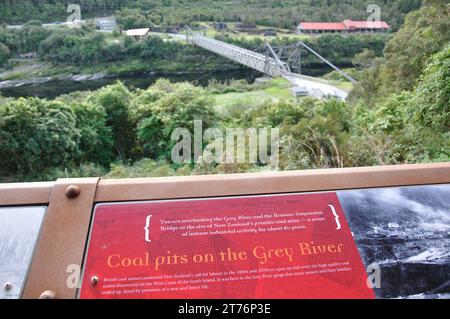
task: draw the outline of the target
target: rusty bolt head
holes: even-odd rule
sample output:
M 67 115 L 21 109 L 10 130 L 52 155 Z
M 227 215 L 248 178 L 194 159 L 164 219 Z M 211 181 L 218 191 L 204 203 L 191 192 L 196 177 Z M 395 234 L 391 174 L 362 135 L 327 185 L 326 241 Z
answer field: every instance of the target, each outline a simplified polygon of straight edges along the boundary
M 39 297 L 39 299 L 56 299 L 56 295 L 54 291 L 48 290 L 44 291 Z
M 98 284 L 99 280 L 98 276 L 92 276 L 91 279 L 91 285 L 94 286 Z
M 79 187 L 74 185 L 71 185 L 67 187 L 66 192 L 66 196 L 70 199 L 72 199 L 78 197 L 81 191 Z
M 11 282 L 6 282 L 4 285 L 4 289 L 7 290 L 11 290 L 13 286 Z

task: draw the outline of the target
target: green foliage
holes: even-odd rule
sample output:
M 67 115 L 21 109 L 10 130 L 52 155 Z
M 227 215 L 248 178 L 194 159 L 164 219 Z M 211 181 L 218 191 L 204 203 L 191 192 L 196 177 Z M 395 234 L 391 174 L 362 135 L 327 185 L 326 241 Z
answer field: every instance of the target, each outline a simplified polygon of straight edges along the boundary
M 404 26 L 392 39 L 388 44 L 385 51 L 385 59 L 375 59 L 370 68 L 363 70 L 363 80 L 354 87 L 349 99 L 357 105 L 356 130 L 357 134 L 352 137 L 352 142 L 365 152 L 354 153 L 353 163 L 372 161 L 378 164 L 389 164 L 436 161 L 448 161 L 450 157 L 450 136 L 449 132 L 450 122 L 450 44 L 449 21 L 450 5 L 446 5 L 444 1 L 428 1 L 423 8 L 408 15 Z
M 432 56 L 443 49 L 450 41 L 450 4 L 444 0 L 427 1 L 420 10 L 409 13 L 403 26 L 390 40 L 386 45 L 383 58 L 376 58 L 363 71 L 361 79 L 350 94 L 349 100 L 354 103 L 361 98 L 368 105 L 372 107 L 391 94 L 414 89 L 417 85 L 421 75 Z
M 99 165 L 108 166 L 114 158 L 113 146 L 112 129 L 107 123 L 107 114 L 101 105 L 85 101 L 85 102 L 76 101 L 68 102 L 63 99 L 50 101 L 34 98 L 20 98 L 15 100 L 11 99 L 2 99 L 0 105 L 0 155 L 3 164 L 0 170 L 0 175 L 15 176 L 32 180 L 36 178 L 46 178 L 50 176 L 83 176 L 90 171 L 100 171 Z
M 30 181 L 52 181 L 56 180 L 60 178 L 78 178 L 98 176 L 102 176 L 108 173 L 108 170 L 103 166 L 96 163 L 84 162 L 78 166 L 76 165 L 68 165 L 64 168 L 59 166 L 50 167 L 36 174 L 24 176 L 16 176 L 15 179 L 22 180 L 26 179 Z
M 363 109 L 364 105 L 358 106 L 355 121 L 355 126 L 351 141 L 357 148 L 353 153 L 352 162 L 364 164 L 370 163 L 383 165 L 390 164 L 446 161 L 450 160 L 450 136 L 448 128 L 448 111 L 443 113 L 432 111 L 436 104 L 427 105 L 430 109 L 421 109 L 417 105 L 421 92 L 404 92 L 390 96 L 381 105 L 374 109 Z M 449 107 L 447 102 L 444 107 Z
M 78 144 L 79 152 L 79 156 L 75 158 L 77 162 L 84 163 L 91 162 L 103 165 L 109 165 L 114 158 L 114 140 L 112 136 L 112 128 L 107 123 L 107 115 L 105 110 L 101 105 L 87 102 L 73 102 L 69 104 L 72 110 L 73 110 L 77 120 L 77 127 L 80 133 L 80 138 Z
M 129 9 L 127 8 L 116 12 L 116 17 L 118 22 L 122 27 L 125 30 L 136 28 L 144 28 L 148 27 L 152 25 L 152 19 L 143 14 L 140 9 Z
M 109 173 L 104 177 L 109 178 L 127 178 L 150 177 L 170 176 L 181 175 L 190 175 L 191 170 L 186 165 L 187 170 L 185 169 L 181 169 L 175 170 L 168 162 L 162 161 L 155 161 L 151 159 L 143 159 L 136 162 L 132 165 L 125 165 L 121 163 L 113 164 Z
M 22 53 L 30 52 L 34 52 L 38 51 L 40 45 L 51 33 L 51 31 L 39 25 L 32 23 L 33 24 L 26 25 L 22 28 L 17 30 L 15 29 L 4 29 L 0 27 L 0 42 L 7 46 L 11 52 Z
M 46 32 L 35 36 L 30 32 L 25 34 L 24 29 L 16 30 L 0 30 L 0 42 L 4 42 L 12 52 L 21 52 L 38 51 L 40 59 L 58 66 L 73 66 L 78 70 L 82 67 L 89 67 L 109 63 L 110 69 L 114 69 L 118 62 L 131 71 L 165 70 L 172 71 L 170 63 L 177 63 L 176 67 L 185 71 L 191 69 L 207 69 L 212 66 L 226 68 L 232 64 L 219 57 L 199 48 L 181 43 L 177 41 L 166 41 L 156 36 L 149 36 L 141 41 L 136 41 L 132 38 L 121 34 L 116 34 L 110 37 L 87 26 L 80 29 L 73 29 L 61 27 L 53 30 L 44 29 L 40 27 L 32 27 Z M 132 63 L 140 63 L 138 70 L 132 70 Z
M 25 26 L 42 26 L 42 22 L 38 20 L 29 20 L 26 24 L 25 22 Z
M 368 4 L 366 0 L 342 0 L 338 1 L 312 0 L 307 1 L 285 0 L 264 0 L 260 1 L 246 0 L 229 2 L 220 0 L 200 0 L 196 1 L 180 0 L 176 1 L 158 0 L 84 0 L 79 4 L 82 4 L 82 18 L 93 16 L 98 12 L 116 13 L 120 24 L 126 28 L 147 26 L 153 23 L 159 25 L 176 25 L 191 24 L 196 21 L 228 21 L 252 23 L 268 26 L 290 29 L 298 25 L 299 21 L 341 21 L 345 19 L 366 20 L 368 16 L 366 9 Z M 12 0 L 0 2 L 0 22 L 18 23 L 37 18 L 43 21 L 50 21 L 55 20 L 64 21 L 68 15 L 66 11 L 68 0 Z M 397 0 L 393 1 L 377 1 L 382 8 L 383 18 L 390 22 L 394 29 L 401 25 L 404 16 L 407 12 L 417 9 L 420 5 L 421 0 Z
M 438 131 L 444 131 L 448 132 L 450 128 L 450 42 L 443 50 L 435 55 L 425 69 L 415 92 L 415 99 L 413 100 L 414 110 L 414 120 L 420 124 L 431 128 Z
M 265 85 L 254 84 L 250 84 L 245 80 L 229 80 L 222 82 L 213 78 L 208 83 L 206 90 L 213 94 L 223 94 L 235 92 L 247 92 L 251 91 L 258 90 L 265 87 Z
M 111 128 L 115 151 L 115 155 L 122 159 L 130 158 L 134 142 L 134 127 L 130 117 L 130 102 L 132 97 L 127 87 L 123 83 L 119 82 L 117 84 L 111 85 L 101 89 L 90 97 L 89 101 L 93 103 L 98 104 L 106 111 L 106 124 Z
M 450 40 L 450 4 L 446 4 L 447 1 L 437 1 L 432 5 L 427 5 L 416 11 L 409 14 L 406 19 L 405 24 L 387 45 L 385 51 L 386 61 L 385 70 L 387 79 L 397 90 L 409 89 L 416 84 L 416 82 L 428 60 L 431 55 L 441 50 L 444 45 Z
M 106 45 L 105 37 L 102 33 L 88 32 L 83 32 L 80 34 L 76 31 L 69 29 L 55 31 L 39 45 L 39 52 L 42 57 L 56 64 L 77 64 L 90 65 L 100 61 L 103 61 L 105 56 L 110 58 L 110 52 L 104 52 L 104 48 L 112 49 Z
M 10 51 L 8 47 L 2 43 L 0 41 L 0 66 L 6 63 L 8 60 L 10 56 Z
M 21 98 L 17 100 L 11 100 L 0 105 L 0 158 L 2 158 L 2 169 L 21 173 L 38 172 L 47 167 L 64 164 L 77 154 L 77 149 L 80 133 L 77 127 L 74 112 L 68 107 L 57 101 L 47 101 L 33 98 L 27 99 Z
M 38 52 L 39 59 L 52 63 L 56 66 L 71 67 L 80 73 L 83 68 L 98 67 L 99 64 L 104 65 L 106 70 L 111 72 L 162 71 L 192 70 L 199 71 L 236 69 L 242 67 L 237 64 L 197 47 L 189 45 L 179 41 L 166 41 L 157 36 L 148 36 L 140 41 L 136 41 L 130 37 L 120 34 L 109 36 L 97 31 L 85 24 L 81 29 L 73 29 L 62 27 L 51 29 L 44 28 L 36 23 L 31 23 L 20 29 L 0 29 L 0 42 L 4 43 L 12 53 Z M 326 35 L 322 37 L 316 37 L 305 40 L 308 44 L 335 64 L 339 66 L 351 65 L 352 57 L 366 49 L 373 51 L 377 55 L 381 55 L 387 36 L 377 35 L 370 36 L 364 35 L 353 35 L 349 36 L 335 35 Z M 242 38 L 235 39 L 225 38 L 223 40 L 249 49 L 261 51 L 265 43 L 259 38 L 250 39 Z M 288 37 L 277 37 L 270 40 L 272 46 L 278 46 L 294 44 L 296 40 Z M 320 61 L 312 55 L 304 55 L 302 64 L 306 69 L 320 65 Z
M 321 77 L 323 78 L 323 79 L 331 81 L 331 83 L 338 83 L 346 80 L 340 73 L 335 70 L 332 70 L 334 71 L 328 73 Z M 359 81 L 362 77 L 362 75 L 363 71 L 355 68 L 347 68 L 343 69 L 340 69 L 357 81 Z
M 136 107 L 140 112 L 134 116 L 138 123 L 137 130 L 139 140 L 143 145 L 146 154 L 153 158 L 170 158 L 171 150 L 176 141 L 171 141 L 171 134 L 177 128 L 186 128 L 192 133 L 194 129 L 194 120 L 202 120 L 204 128 L 213 127 L 217 120 L 217 117 L 212 108 L 212 100 L 202 88 L 196 87 L 186 83 L 173 84 L 165 80 L 159 80 L 150 88 L 145 92 L 141 92 L 136 101 Z
M 248 127 L 277 127 L 280 131 L 280 167 L 286 170 L 325 167 L 342 167 L 345 161 L 346 141 L 349 135 L 350 123 L 350 110 L 345 103 L 334 100 L 321 101 L 308 98 L 302 100 L 298 103 L 284 102 L 275 103 L 269 102 L 258 108 L 253 109 L 245 115 L 243 124 Z
M 50 21 L 58 18 L 62 20 L 67 18 L 67 4 L 65 0 L 58 1 L 36 0 L 38 1 L 26 0 L 13 0 L 11 1 L 2 1 L 0 4 L 0 12 L 1 22 L 7 22 L 13 24 L 26 22 L 31 19 L 38 19 L 42 21 Z
M 348 100 L 353 103 L 359 99 L 363 99 L 367 106 L 372 106 L 379 101 L 381 94 L 382 90 L 388 85 L 383 80 L 382 73 L 382 69 L 384 65 L 385 61 L 383 58 L 375 58 L 372 62 L 370 67 L 366 69 L 362 70 L 361 74 L 359 77 L 359 82 L 354 85 L 353 90 L 349 93 Z
M 362 52 L 358 54 L 353 58 L 352 62 L 354 66 L 360 69 L 365 69 L 371 67 L 374 59 L 376 58 L 376 53 L 373 51 L 368 49 L 364 49 L 363 52 Z

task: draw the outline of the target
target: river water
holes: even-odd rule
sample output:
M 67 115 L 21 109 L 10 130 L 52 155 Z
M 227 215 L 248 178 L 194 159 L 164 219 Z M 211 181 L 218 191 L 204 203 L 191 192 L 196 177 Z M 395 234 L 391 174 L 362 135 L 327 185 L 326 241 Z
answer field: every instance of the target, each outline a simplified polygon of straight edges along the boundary
M 229 80 L 239 80 L 243 79 L 252 84 L 257 76 L 262 76 L 258 72 L 250 70 L 238 70 L 236 71 L 216 72 L 204 74 L 193 73 L 175 74 L 166 74 L 144 73 L 131 74 L 104 78 L 92 80 L 77 81 L 68 79 L 58 80 L 53 80 L 42 83 L 21 85 L 16 87 L 12 87 L 0 89 L 0 95 L 7 97 L 26 97 L 33 96 L 43 98 L 52 99 L 61 95 L 76 91 L 89 91 L 96 90 L 107 85 L 112 84 L 118 81 L 122 82 L 131 89 L 139 88 L 144 89 L 150 86 L 161 78 L 166 78 L 173 82 L 180 82 L 187 81 L 197 85 L 206 86 L 210 80 L 215 79 L 222 82 Z
M 132 90 L 137 88 L 144 89 L 152 85 L 160 78 L 166 78 L 173 82 L 179 82 L 188 81 L 195 85 L 206 86 L 210 80 L 215 79 L 221 82 L 232 80 L 245 80 L 250 83 L 253 83 L 257 77 L 261 77 L 262 74 L 254 70 L 242 68 L 237 70 L 229 71 L 217 71 L 209 73 L 182 73 L 156 74 L 152 72 L 144 73 L 138 73 L 115 76 L 92 80 L 74 80 L 68 79 L 52 80 L 47 82 L 31 84 L 26 84 L 13 87 L 0 88 L 0 95 L 7 97 L 28 97 L 32 96 L 37 97 L 51 99 L 55 98 L 61 95 L 77 91 L 91 91 L 99 89 L 107 85 L 120 81 Z M 303 74 L 311 76 L 321 76 L 330 71 L 330 68 L 319 65 L 314 65 L 313 67 L 301 69 Z

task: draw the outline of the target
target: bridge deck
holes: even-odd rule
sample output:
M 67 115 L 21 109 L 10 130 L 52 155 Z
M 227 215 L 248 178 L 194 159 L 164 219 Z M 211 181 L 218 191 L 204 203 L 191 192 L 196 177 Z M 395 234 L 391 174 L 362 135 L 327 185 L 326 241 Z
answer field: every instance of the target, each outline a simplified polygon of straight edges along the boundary
M 262 54 L 243 48 L 227 43 L 199 35 L 196 35 L 189 39 L 189 41 L 200 47 L 234 61 L 274 77 L 284 76 L 285 72 L 285 65 L 280 65 L 276 59 L 268 57 Z
M 187 36 L 188 42 L 192 43 L 204 49 L 251 68 L 273 77 L 284 77 L 296 87 L 300 87 L 308 91 L 308 95 L 318 97 L 333 96 L 343 100 L 347 98 L 347 93 L 327 83 L 327 81 L 290 72 L 289 68 L 286 63 L 271 57 L 234 45 L 198 34 L 192 34 Z

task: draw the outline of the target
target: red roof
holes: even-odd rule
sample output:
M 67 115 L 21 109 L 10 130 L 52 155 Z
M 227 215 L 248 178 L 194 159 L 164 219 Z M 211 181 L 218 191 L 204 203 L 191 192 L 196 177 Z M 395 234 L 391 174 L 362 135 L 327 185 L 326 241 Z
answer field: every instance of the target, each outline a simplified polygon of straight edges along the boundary
M 375 22 L 365 21 L 360 21 L 344 20 L 343 22 L 337 23 L 327 23 L 307 22 L 303 22 L 299 24 L 299 28 L 303 30 L 308 30 L 329 31 L 340 31 L 362 29 L 390 29 L 390 26 L 386 22 L 382 21 Z
M 300 23 L 299 27 L 304 30 L 346 30 L 346 26 L 342 23 L 326 23 L 307 22 L 303 23 Z
M 386 22 L 382 21 L 372 21 L 374 22 L 368 21 L 360 21 L 344 20 L 343 24 L 345 25 L 347 29 L 389 29 L 390 27 Z

